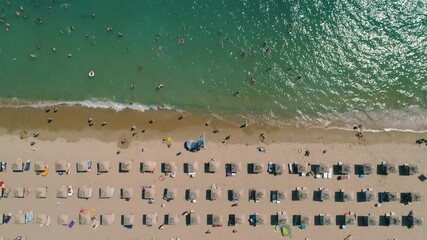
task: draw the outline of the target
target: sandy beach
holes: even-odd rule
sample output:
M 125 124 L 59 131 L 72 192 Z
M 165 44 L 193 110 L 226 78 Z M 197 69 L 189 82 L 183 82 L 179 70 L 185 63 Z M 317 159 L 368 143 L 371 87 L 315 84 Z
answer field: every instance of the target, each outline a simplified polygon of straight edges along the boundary
M 287 212 L 292 232 L 292 239 L 343 239 L 350 235 L 355 239 L 423 239 L 427 231 L 425 224 L 409 229 L 405 226 L 349 226 L 340 230 L 335 217 L 350 211 L 359 216 L 373 214 L 378 217 L 394 211 L 398 217 L 407 215 L 413 209 L 419 217 L 426 217 L 425 199 L 408 205 L 398 202 L 388 202 L 376 207 L 379 192 L 389 191 L 400 192 L 419 192 L 423 198 L 426 192 L 425 183 L 418 178 L 426 169 L 427 146 L 415 144 L 415 140 L 425 138 L 425 134 L 396 132 L 365 132 L 362 139 L 357 138 L 354 131 L 314 129 L 282 128 L 258 125 L 250 125 L 240 129 L 240 124 L 227 122 L 194 113 L 182 113 L 171 111 L 154 111 L 138 112 L 127 110 L 120 112 L 109 110 L 59 106 L 56 113 L 34 108 L 0 108 L 0 142 L 2 149 L 0 161 L 8 163 L 6 172 L 0 172 L 0 180 L 9 188 L 23 187 L 32 189 L 26 198 L 15 198 L 12 193 L 6 198 L 1 198 L 1 213 L 6 214 L 12 211 L 14 215 L 8 224 L 0 225 L 0 236 L 10 239 L 21 236 L 31 239 L 203 239 L 283 239 L 280 233 L 275 231 L 270 219 L 279 212 Z M 329 179 L 300 176 L 288 173 L 288 164 L 294 162 L 305 163 L 313 165 L 323 163 L 331 166 L 340 162 L 351 164 L 350 179 L 340 180 L 334 175 Z M 371 187 L 375 193 L 375 200 L 368 202 L 334 202 L 334 193 L 342 189 L 355 193 Z M 80 209 L 86 210 L 94 209 L 97 219 L 104 214 L 115 214 L 115 222 L 111 225 L 101 225 L 94 229 L 90 225 L 78 225 Z M 383 161 L 397 165 L 416 164 L 421 172 L 410 176 L 400 176 L 398 172 L 385 176 L 376 174 L 377 166 Z M 51 216 L 51 225 L 41 227 L 33 221 L 26 224 L 15 224 L 15 217 L 21 209 L 24 213 L 33 210 L 35 218 L 42 213 Z M 184 150 L 183 144 L 188 139 L 197 140 L 202 134 L 206 138 L 206 148 L 195 153 Z M 375 172 L 360 179 L 354 172 L 354 164 L 372 163 Z M 308 215 L 311 220 L 305 231 L 292 224 L 292 215 Z M 143 185 L 152 185 L 157 190 L 153 205 L 141 197 Z M 159 229 L 165 214 L 178 214 L 180 224 Z M 222 197 L 214 201 L 206 200 L 206 190 L 213 184 L 221 188 Z M 297 187 L 305 187 L 308 191 L 308 199 L 296 202 L 291 199 L 292 191 Z M 248 201 L 248 191 L 252 188 L 265 190 L 265 197 L 258 203 Z M 226 198 L 229 189 L 240 189 L 244 194 L 236 207 Z M 267 173 L 267 162 L 281 163 L 285 166 L 283 174 L 275 176 Z M 30 171 L 13 172 L 11 166 L 18 159 L 31 161 Z M 327 188 L 332 194 L 331 200 L 313 201 L 313 193 L 320 188 Z M 160 163 L 176 163 L 176 177 L 165 176 L 160 171 Z M 72 185 L 75 193 L 67 199 L 57 198 L 56 191 L 63 185 Z M 330 226 L 316 226 L 314 221 L 317 214 L 331 214 L 333 221 Z M 225 164 L 231 162 L 241 163 L 241 170 L 236 176 L 226 177 Z M 57 223 L 57 214 L 68 214 L 70 219 L 74 219 L 78 222 L 70 229 Z M 277 204 L 270 201 L 270 190 L 279 190 L 287 192 L 288 198 Z M 62 160 L 71 164 L 70 174 L 58 175 L 55 171 L 55 163 Z M 228 214 L 244 214 L 245 218 L 242 224 L 234 227 L 227 226 Z M 140 162 L 155 161 L 157 165 L 155 174 L 139 172 Z M 186 226 L 184 212 L 192 210 L 201 219 L 198 225 Z M 34 172 L 34 161 L 44 161 L 49 167 L 49 173 L 44 177 Z M 93 187 L 93 196 L 87 200 L 77 198 L 77 189 L 82 186 Z M 76 173 L 76 163 L 87 160 L 93 161 L 92 172 Z M 151 227 L 143 226 L 143 214 L 157 213 L 159 223 Z M 223 217 L 222 227 L 207 226 L 207 214 L 217 214 Z M 134 214 L 135 222 L 131 230 L 123 227 L 120 220 L 121 214 Z M 99 199 L 99 188 L 108 185 L 116 189 L 111 199 Z M 198 189 L 200 194 L 197 204 L 185 200 L 185 189 Z M 249 215 L 255 213 L 265 216 L 265 224 L 254 227 L 249 224 Z M 195 163 L 199 164 L 195 178 L 190 178 L 184 171 L 183 163 Z M 204 173 L 203 165 L 212 159 L 220 163 L 217 173 Z M 177 198 L 168 202 L 162 199 L 164 189 L 177 188 Z M 258 174 L 248 174 L 247 163 L 260 162 L 264 169 Z M 97 175 L 96 162 L 109 161 L 111 165 L 109 172 Z M 134 197 L 128 201 L 120 198 L 120 190 L 124 187 L 134 188 Z M 42 199 L 35 198 L 35 188 L 48 186 L 47 198 Z M 128 172 L 119 172 L 119 162 L 132 161 L 132 169 Z M 169 148 L 162 140 L 169 137 L 173 138 Z M 88 118 L 93 118 L 94 126 L 88 126 Z M 264 147 L 265 152 L 258 151 L 256 147 Z M 265 133 L 265 142 L 258 136 Z M 52 123 L 47 123 L 47 118 L 53 118 Z M 229 141 L 221 143 L 229 135 Z M 310 152 L 309 156 L 303 156 L 306 151 Z M 124 138 L 126 144 L 120 144 Z M 104 127 L 101 122 L 108 122 Z M 209 120 L 209 126 L 204 125 Z

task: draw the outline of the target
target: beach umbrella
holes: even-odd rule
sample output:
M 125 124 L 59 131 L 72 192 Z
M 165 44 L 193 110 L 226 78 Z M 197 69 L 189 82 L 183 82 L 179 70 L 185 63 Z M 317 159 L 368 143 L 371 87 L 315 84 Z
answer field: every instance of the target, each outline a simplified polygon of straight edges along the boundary
M 114 224 L 115 218 L 115 214 L 104 214 L 100 216 L 100 224 L 103 225 L 110 225 Z
M 79 224 L 82 225 L 86 225 L 90 223 L 91 222 L 91 218 L 90 214 L 86 213 L 80 213 L 79 216 Z
M 187 225 L 198 225 L 200 222 L 200 216 L 193 214 L 195 213 L 191 213 L 187 215 Z
M 169 225 L 178 225 L 179 223 L 179 216 L 176 214 L 167 214 L 166 219 L 167 220 L 166 224 Z
M 320 190 L 320 198 L 322 201 L 327 200 L 331 199 L 330 198 L 330 194 L 328 189 L 324 189 L 324 188 Z
M 140 163 L 140 171 L 143 173 L 147 172 L 150 173 L 154 173 L 156 167 L 156 163 L 154 162 L 144 162 Z
M 125 187 L 127 188 L 122 188 L 121 191 L 121 198 L 124 199 L 129 199 L 133 198 L 134 194 L 134 192 L 133 188 L 129 187 Z
M 12 171 L 15 172 L 22 172 L 24 169 L 24 162 L 18 159 L 18 160 L 13 163 L 12 166 Z
M 152 225 L 157 225 L 157 213 L 149 213 L 144 215 L 144 224 L 149 227 L 154 226 Z
M 113 196 L 114 192 L 114 188 L 107 185 L 108 186 L 102 187 L 99 189 L 99 195 L 101 199 L 111 198 Z
M 101 173 L 106 173 L 110 170 L 111 166 L 110 168 L 110 162 L 108 161 L 104 161 L 100 162 L 97 164 L 98 168 L 98 172 Z
M 40 187 L 36 188 L 36 198 L 46 198 L 47 196 L 47 187 Z
M 143 198 L 146 199 L 154 199 L 155 197 L 155 190 L 154 186 L 150 186 L 152 187 L 144 187 L 143 190 Z
M 44 161 L 35 161 L 35 171 L 38 172 L 43 172 L 45 170 L 46 166 Z
M 38 214 L 38 215 L 34 222 L 37 224 L 42 225 L 46 224 L 47 223 L 48 215 L 46 214 Z
M 214 159 L 212 159 L 207 163 L 208 165 L 208 172 L 210 173 L 214 173 L 218 170 L 219 166 L 219 162 Z
M 69 222 L 69 218 L 68 214 L 59 214 L 57 218 L 57 224 L 60 225 L 64 225 L 64 226 L 68 224 Z
M 78 196 L 79 198 L 88 199 L 92 197 L 92 187 L 89 187 L 83 186 L 78 189 Z
M 198 200 L 199 196 L 199 190 L 197 189 L 187 189 L 186 192 L 186 200 L 194 203 L 195 202 Z

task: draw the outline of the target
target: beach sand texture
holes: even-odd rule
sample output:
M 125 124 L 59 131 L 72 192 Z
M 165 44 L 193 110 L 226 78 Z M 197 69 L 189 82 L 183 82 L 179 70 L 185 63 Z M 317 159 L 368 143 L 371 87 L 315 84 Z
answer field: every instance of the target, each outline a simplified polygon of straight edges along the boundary
M 2 109 L 0 141 L 2 151 L 0 161 L 8 162 L 7 172 L 0 172 L 0 178 L 9 188 L 22 187 L 30 188 L 32 192 L 24 198 L 14 198 L 12 192 L 8 198 L 0 200 L 2 213 L 13 212 L 14 216 L 8 224 L 0 226 L 0 235 L 10 239 L 19 235 L 32 239 L 169 239 L 173 238 L 188 239 L 281 239 L 280 233 L 275 232 L 270 217 L 278 212 L 287 212 L 290 220 L 294 214 L 308 215 L 312 220 L 304 231 L 292 225 L 292 239 L 343 239 L 349 235 L 356 239 L 425 239 L 426 225 L 409 229 L 404 226 L 348 226 L 345 230 L 336 225 L 335 216 L 351 211 L 360 216 L 374 214 L 378 217 L 394 211 L 397 216 L 407 215 L 410 210 L 415 210 L 418 216 L 427 217 L 424 200 L 407 205 L 397 202 L 382 203 L 380 207 L 374 206 L 378 198 L 376 194 L 373 202 L 334 202 L 334 192 L 344 189 L 355 193 L 363 189 L 372 188 L 375 193 L 383 191 L 407 192 L 420 192 L 423 197 L 426 193 L 425 184 L 418 179 L 419 174 L 400 177 L 398 173 L 382 176 L 376 174 L 376 165 L 384 161 L 398 165 L 406 163 L 418 165 L 421 173 L 426 169 L 427 146 L 419 146 L 414 142 L 423 134 L 393 132 L 365 133 L 364 139 L 358 140 L 352 131 L 309 129 L 274 129 L 267 126 L 251 126 L 241 129 L 235 125 L 212 119 L 210 126 L 204 127 L 205 118 L 190 114 L 178 121 L 179 113 L 168 111 L 157 111 L 142 113 L 74 108 L 60 108 L 59 113 L 44 113 L 42 109 Z M 349 163 L 352 167 L 350 179 L 338 181 L 337 174 L 328 179 L 301 176 L 288 174 L 287 164 L 295 162 L 315 164 L 324 163 L 332 165 L 338 162 Z M 80 209 L 96 209 L 96 216 L 115 213 L 115 223 L 110 226 L 101 225 L 95 230 L 88 225 L 78 225 Z M 15 215 L 21 210 L 25 212 L 33 210 L 35 217 L 44 212 L 53 219 L 50 227 L 41 227 L 33 222 L 26 224 L 15 224 Z M 183 147 L 184 141 L 189 138 L 196 140 L 203 133 L 207 140 L 206 149 L 193 153 L 186 151 Z M 174 162 L 177 167 L 176 177 L 162 179 L 159 165 L 163 162 Z M 372 163 L 375 168 L 374 173 L 361 179 L 354 172 L 354 164 Z M 155 202 L 151 204 L 141 198 L 141 188 L 143 184 L 154 185 L 156 190 Z M 206 191 L 212 183 L 222 188 L 222 198 L 215 201 L 206 200 Z M 267 173 L 267 165 L 269 161 L 286 164 L 284 174 L 276 176 Z M 31 161 L 31 169 L 27 172 L 12 172 L 12 165 L 18 158 Z M 225 177 L 225 164 L 229 162 L 241 162 L 242 169 L 235 177 Z M 329 226 L 314 226 L 314 216 L 319 214 L 331 214 L 334 223 Z M 313 192 L 319 188 L 330 189 L 332 199 L 328 201 L 313 201 Z M 243 191 L 243 197 L 235 208 L 227 198 L 227 192 L 230 188 Z M 78 222 L 70 229 L 57 224 L 57 214 L 67 214 Z M 307 187 L 308 199 L 301 201 L 291 201 L 291 192 L 297 187 Z M 56 198 L 56 190 L 63 185 L 72 185 L 75 194 L 67 199 Z M 257 203 L 248 201 L 248 190 L 252 188 L 265 190 L 265 198 Z M 58 175 L 55 171 L 55 162 L 61 160 L 71 163 L 71 174 Z M 285 190 L 289 197 L 278 204 L 270 202 L 270 190 Z M 200 217 L 200 225 L 186 226 L 183 212 L 191 210 Z M 244 222 L 236 227 L 227 227 L 228 215 L 232 213 L 245 214 Z M 164 214 L 178 214 L 180 224 L 157 229 L 163 222 Z M 220 162 L 219 170 L 213 174 L 204 173 L 202 165 L 213 158 Z M 93 171 L 86 173 L 76 173 L 76 163 L 85 160 L 93 160 Z M 248 224 L 248 215 L 258 213 L 266 217 L 265 225 L 254 227 Z M 158 213 L 158 224 L 152 227 L 142 226 L 142 216 L 149 213 Z M 49 167 L 49 174 L 43 177 L 34 173 L 34 162 L 43 160 Z M 140 173 L 139 164 L 146 161 L 157 162 L 157 169 L 154 174 Z M 133 214 L 136 220 L 132 229 L 123 228 L 120 223 L 121 214 Z M 223 217 L 223 227 L 207 226 L 207 214 L 217 214 Z M 112 199 L 99 199 L 99 188 L 107 185 L 116 188 Z M 87 200 L 77 198 L 77 189 L 82 186 L 93 187 L 93 196 Z M 191 203 L 185 200 L 185 189 L 198 189 L 200 193 L 198 203 Z M 190 178 L 184 171 L 183 164 L 198 162 L 198 170 L 195 178 Z M 247 174 L 247 164 L 252 162 L 261 162 L 264 168 L 260 174 Z M 120 190 L 123 186 L 134 188 L 134 198 L 129 201 L 120 198 Z M 112 167 L 108 173 L 97 175 L 96 162 L 109 161 Z M 169 203 L 162 199 L 163 190 L 177 188 L 177 197 Z M 47 199 L 37 199 L 35 195 L 36 188 L 48 186 Z M 132 161 L 132 169 L 127 173 L 119 173 L 119 162 Z M 121 148 L 119 142 L 124 136 L 130 144 L 127 148 Z M 172 144 L 169 149 L 161 140 L 172 136 Z M 92 128 L 87 125 L 87 117 L 93 117 L 96 123 Z M 265 132 L 267 137 L 264 143 L 258 139 L 259 132 Z M 130 129 L 134 124 L 138 133 L 133 137 Z M 55 119 L 50 125 L 45 122 L 50 115 Z M 260 145 L 266 149 L 265 154 L 256 150 Z M 222 129 L 218 134 L 211 133 L 216 127 Z M 228 135 L 232 136 L 226 143 L 220 143 Z M 304 157 L 304 150 L 310 150 L 310 156 Z M 101 121 L 109 121 L 106 126 L 100 127 Z M 33 138 L 31 133 L 40 133 L 39 137 Z M 149 119 L 156 119 L 152 125 L 148 123 Z M 209 228 L 210 234 L 204 234 Z M 24 127 L 28 131 L 23 134 Z

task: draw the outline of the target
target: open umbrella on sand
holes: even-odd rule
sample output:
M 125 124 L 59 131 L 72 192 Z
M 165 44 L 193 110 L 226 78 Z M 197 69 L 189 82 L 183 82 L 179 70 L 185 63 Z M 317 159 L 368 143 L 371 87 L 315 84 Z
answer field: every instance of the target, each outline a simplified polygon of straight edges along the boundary
M 197 189 L 187 189 L 185 195 L 186 193 L 186 200 L 192 202 L 192 203 L 196 203 L 199 198 L 200 191 Z
M 98 173 L 108 173 L 108 172 L 111 168 L 110 163 L 109 161 L 102 161 L 97 163 L 97 167 Z
M 91 187 L 81 186 L 83 187 L 79 187 L 78 192 L 78 198 L 87 199 L 91 198 L 92 196 L 92 189 Z
M 121 198 L 124 199 L 129 200 L 133 198 L 134 196 L 134 189 L 130 187 L 126 187 L 121 189 Z
M 99 198 L 104 199 L 108 199 L 113 197 L 114 192 L 114 188 L 108 185 L 100 188 L 99 189 Z
M 213 184 L 208 188 L 207 193 L 207 198 L 212 201 L 215 200 L 220 199 L 222 195 L 221 192 L 221 187 L 220 187 L 215 184 Z
M 143 173 L 154 173 L 156 169 L 156 163 L 154 162 L 148 161 L 146 162 L 141 162 L 140 165 L 140 172 Z
M 157 225 L 158 216 L 157 213 L 148 213 L 143 215 L 143 224 L 147 226 L 147 227 L 151 227 L 152 226 Z

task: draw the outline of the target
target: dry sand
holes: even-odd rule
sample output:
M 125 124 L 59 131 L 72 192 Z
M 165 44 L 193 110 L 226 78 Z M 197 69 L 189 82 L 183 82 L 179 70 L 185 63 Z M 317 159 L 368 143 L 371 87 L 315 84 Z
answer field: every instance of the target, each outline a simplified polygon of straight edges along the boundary
M 36 217 L 40 212 L 52 216 L 52 226 L 40 227 L 34 223 L 23 225 L 14 224 L 14 217 L 9 224 L 0 226 L 0 235 L 10 239 L 19 235 L 32 239 L 169 239 L 179 237 L 183 239 L 282 239 L 279 233 L 275 233 L 269 217 L 279 212 L 286 212 L 291 219 L 293 214 L 305 214 L 311 216 L 311 222 L 305 231 L 292 226 L 292 239 L 342 239 L 351 234 L 354 239 L 425 239 L 426 225 L 409 229 L 403 226 L 374 226 L 370 227 L 350 226 L 341 230 L 335 223 L 335 217 L 351 210 L 361 217 L 370 213 L 380 216 L 392 211 L 399 215 L 407 215 L 410 210 L 415 210 L 418 216 L 427 217 L 426 201 L 416 202 L 408 206 L 398 202 L 384 203 L 379 207 L 374 206 L 376 202 L 352 202 L 340 203 L 333 200 L 321 202 L 312 201 L 313 191 L 320 187 L 327 188 L 333 193 L 342 189 L 356 192 L 371 187 L 375 192 L 386 191 L 416 191 L 426 195 L 425 183 L 416 178 L 420 175 L 400 176 L 396 174 L 385 176 L 374 174 L 361 179 L 351 172 L 351 179 L 338 181 L 335 175 L 330 179 L 318 179 L 288 174 L 287 170 L 282 176 L 267 175 L 266 167 L 269 160 L 288 164 L 295 161 L 314 164 L 321 163 L 335 164 L 339 161 L 352 164 L 371 163 L 375 165 L 383 161 L 397 164 L 410 163 L 419 165 L 422 173 L 426 168 L 427 146 L 417 146 L 414 141 L 424 134 L 391 132 L 365 133 L 364 139 L 358 141 L 353 131 L 309 129 L 280 129 L 267 126 L 251 126 L 241 129 L 235 124 L 212 119 L 210 126 L 205 127 L 206 116 L 188 114 L 181 120 L 177 119 L 182 113 L 167 111 L 152 111 L 141 113 L 130 111 L 119 112 L 72 107 L 61 107 L 57 113 L 44 113 L 42 109 L 22 108 L 0 109 L 0 143 L 2 151 L 0 161 L 8 162 L 7 172 L 0 172 L 0 181 L 4 181 L 8 187 L 29 187 L 34 191 L 24 199 L 10 198 L 0 200 L 2 213 L 33 210 Z M 86 209 L 95 208 L 97 215 L 113 213 L 117 216 L 113 226 L 99 226 L 95 231 L 88 225 L 76 225 L 71 229 L 56 224 L 57 214 L 67 213 L 76 221 L 81 208 Z M 161 162 L 175 162 L 178 167 L 176 177 L 159 181 L 160 171 L 153 174 L 141 174 L 138 167 L 141 161 L 156 161 L 158 170 Z M 253 227 L 246 222 L 236 227 L 227 227 L 228 213 L 243 213 L 247 217 L 254 212 L 266 215 L 266 225 Z M 195 153 L 184 151 L 183 144 L 186 138 L 197 139 L 201 134 L 205 134 L 208 148 Z M 141 198 L 140 184 L 154 184 L 156 189 L 155 204 L 150 204 Z M 11 171 L 12 163 L 19 158 L 33 161 L 30 172 L 16 173 Z M 224 163 L 232 161 L 242 162 L 242 171 L 233 177 L 225 177 Z M 206 190 L 212 183 L 222 187 L 222 199 L 215 201 L 206 201 Z M 167 226 L 162 230 L 157 229 L 166 213 L 179 214 L 180 222 L 178 226 Z M 334 224 L 330 226 L 314 226 L 314 215 L 327 212 L 333 216 Z M 57 160 L 64 160 L 72 163 L 71 174 L 60 176 L 53 171 Z M 198 226 L 186 226 L 182 213 L 192 209 L 202 219 Z M 227 190 L 234 188 L 243 190 L 243 198 L 236 207 L 231 207 L 232 202 L 227 200 Z M 266 189 L 266 197 L 258 203 L 248 202 L 248 192 L 250 188 Z M 291 191 L 296 187 L 306 187 L 309 192 L 309 199 L 301 201 L 290 200 Z M 60 186 L 72 184 L 75 194 L 69 199 L 56 199 L 56 191 Z M 279 204 L 271 203 L 269 199 L 270 189 L 288 191 L 288 198 Z M 89 173 L 76 173 L 75 163 L 82 160 L 93 160 L 94 170 Z M 44 160 L 51 168 L 47 177 L 34 174 L 34 163 L 38 160 Z M 94 196 L 88 200 L 78 199 L 76 195 L 78 186 L 93 186 Z M 150 228 L 142 225 L 142 214 L 157 212 L 159 224 Z M 203 164 L 212 158 L 222 162 L 216 174 L 203 173 Z M 191 178 L 182 171 L 184 162 L 198 162 L 199 168 L 195 178 Z M 114 186 L 115 193 L 112 199 L 98 199 L 98 188 L 106 185 Z M 207 213 L 223 215 L 223 227 L 212 227 L 207 225 Z M 131 230 L 120 225 L 120 214 L 135 214 L 135 225 Z M 260 175 L 247 174 L 247 162 L 263 162 L 264 170 Z M 194 204 L 184 200 L 185 189 L 200 189 L 200 199 Z M 136 197 L 127 202 L 119 197 L 120 187 L 134 187 Z M 108 159 L 113 166 L 109 173 L 96 175 L 96 163 Z M 178 198 L 169 202 L 162 199 L 163 188 L 178 188 Z M 118 173 L 119 161 L 133 161 L 133 169 L 128 173 Z M 48 186 L 48 197 L 44 199 L 35 199 L 35 187 Z M 130 144 L 128 148 L 120 148 L 119 141 L 125 137 Z M 173 137 L 171 149 L 162 142 L 162 138 Z M 95 127 L 87 126 L 87 117 L 95 118 Z M 258 136 L 262 132 L 266 133 L 266 142 L 261 143 Z M 220 143 L 227 134 L 232 136 L 226 144 Z M 132 137 L 130 129 L 135 124 L 137 135 Z M 257 146 L 264 146 L 267 151 L 263 153 L 257 151 Z M 54 123 L 46 124 L 46 117 L 54 117 Z M 218 134 L 211 133 L 216 127 L 222 129 Z M 310 157 L 303 156 L 304 150 L 310 150 Z M 108 126 L 100 127 L 101 121 L 108 121 Z M 40 133 L 39 137 L 33 138 L 31 133 Z M 151 119 L 156 119 L 152 125 L 147 122 Z M 30 144 L 34 140 L 35 152 Z M 204 234 L 209 228 L 211 233 Z

